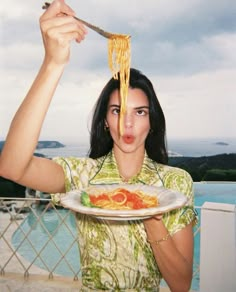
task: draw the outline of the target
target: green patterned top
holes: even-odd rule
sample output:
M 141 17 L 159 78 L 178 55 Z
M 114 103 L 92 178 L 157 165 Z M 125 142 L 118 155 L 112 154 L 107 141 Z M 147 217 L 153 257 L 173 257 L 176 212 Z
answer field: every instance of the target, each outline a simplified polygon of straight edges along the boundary
M 161 276 L 150 245 L 147 241 L 146 234 L 142 220 L 128 221 L 109 221 L 77 213 L 78 238 L 81 257 L 81 263 L 83 291 L 99 290 L 120 291 L 159 291 L 159 287 Z M 136 183 L 141 183 L 156 186 L 161 186 L 182 192 L 189 198 L 189 205 L 177 210 L 171 211 L 163 216 L 163 221 L 171 235 L 177 232 L 197 218 L 193 208 L 193 197 L 192 180 L 189 174 L 184 170 L 156 163 L 145 154 L 144 161 L 140 173 L 127 182 L 131 184 Z M 65 183 L 67 192 L 76 188 L 87 188 L 89 185 L 122 183 L 118 170 L 117 164 L 113 152 L 108 153 L 110 154 L 95 160 L 90 158 L 75 158 L 77 157 L 63 158 L 59 157 L 53 159 L 63 167 L 65 174 Z M 55 194 L 51 196 L 55 203 L 58 201 L 60 194 Z

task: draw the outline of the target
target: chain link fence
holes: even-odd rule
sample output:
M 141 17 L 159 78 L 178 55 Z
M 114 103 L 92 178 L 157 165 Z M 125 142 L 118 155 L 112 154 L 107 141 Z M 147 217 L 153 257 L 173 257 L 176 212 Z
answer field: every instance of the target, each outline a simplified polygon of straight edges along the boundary
M 35 275 L 50 279 L 55 279 L 62 276 L 72 280 L 79 281 L 80 277 L 80 260 L 77 233 L 76 222 L 73 211 L 68 210 L 51 204 L 50 198 L 5 198 L 0 197 L 0 276 L 3 278 L 10 274 L 22 275 L 25 279 Z M 194 269 L 193 282 L 195 287 L 198 286 L 200 269 L 199 264 L 200 225 L 200 221 L 195 228 L 195 242 Z

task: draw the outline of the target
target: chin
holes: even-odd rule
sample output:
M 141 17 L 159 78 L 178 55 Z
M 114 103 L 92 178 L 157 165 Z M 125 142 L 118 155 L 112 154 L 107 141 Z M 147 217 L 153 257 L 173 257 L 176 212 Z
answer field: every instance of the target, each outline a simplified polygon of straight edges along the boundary
M 142 147 L 132 144 L 125 144 L 127 145 L 122 145 L 120 148 L 121 151 L 128 154 L 135 153 L 139 152 L 137 151 L 145 150 L 144 147 Z

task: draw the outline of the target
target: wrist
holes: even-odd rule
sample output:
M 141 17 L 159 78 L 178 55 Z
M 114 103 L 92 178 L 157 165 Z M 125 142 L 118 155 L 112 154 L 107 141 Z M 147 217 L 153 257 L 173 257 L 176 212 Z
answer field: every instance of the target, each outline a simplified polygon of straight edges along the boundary
M 159 217 L 152 217 L 144 221 L 144 224 L 147 236 L 147 242 L 149 242 L 151 244 L 158 245 L 164 241 L 166 241 L 169 239 L 170 235 L 170 234 L 163 221 L 164 220 L 159 219 Z
M 50 79 L 50 82 L 57 80 L 59 80 L 61 77 L 65 68 L 65 64 L 59 64 L 52 61 L 50 61 L 46 59 L 44 59 L 44 60 L 41 67 L 40 72 L 44 74 L 44 75 L 48 82 Z
M 161 214 L 159 215 L 157 215 L 144 220 L 144 225 L 148 227 L 148 226 L 152 227 L 154 223 L 155 227 L 156 225 L 160 226 L 158 225 L 163 225 L 163 220 L 162 222 L 163 215 Z
M 163 242 L 167 241 L 170 237 L 171 236 L 169 232 L 166 234 L 166 235 L 159 239 L 155 240 L 151 240 L 148 238 L 147 237 L 147 242 L 148 242 L 152 245 L 157 245 L 157 246 L 161 244 Z
M 46 55 L 45 56 L 43 62 L 43 67 L 48 68 L 50 70 L 63 70 L 67 64 L 69 62 L 65 61 L 60 61 L 56 60 L 53 58 Z

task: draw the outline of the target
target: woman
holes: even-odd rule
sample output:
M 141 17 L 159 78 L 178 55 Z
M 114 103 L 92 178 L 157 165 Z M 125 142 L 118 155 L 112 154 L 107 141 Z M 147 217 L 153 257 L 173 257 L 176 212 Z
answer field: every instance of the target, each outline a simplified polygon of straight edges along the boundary
M 77 214 L 82 271 L 83 291 L 99 290 L 122 291 L 130 289 L 138 291 L 159 291 L 159 285 L 161 277 L 165 279 L 172 291 L 188 291 L 191 285 L 193 253 L 193 233 L 192 229 L 195 218 L 193 207 L 192 181 L 188 173 L 180 169 L 167 166 L 167 156 L 165 144 L 165 119 L 151 83 L 145 76 L 135 69 L 131 69 L 130 87 L 128 94 L 127 109 L 124 120 L 124 135 L 120 137 L 118 124 L 120 107 L 119 88 L 119 81 L 111 79 L 105 87 L 98 100 L 93 118 L 89 158 L 57 158 L 50 160 L 33 156 L 45 116 L 57 85 L 69 59 L 71 41 L 82 42 L 86 33 L 84 26 L 73 18 L 74 12 L 61 0 L 55 0 L 40 19 L 41 30 L 45 48 L 45 57 L 40 70 L 32 86 L 13 119 L 0 159 L 0 175 L 33 189 L 52 194 L 55 203 L 59 203 L 60 194 L 75 188 L 81 188 L 97 184 L 132 183 L 140 183 L 157 186 L 161 186 L 182 192 L 188 197 L 190 204 L 183 208 L 144 220 L 128 221 L 107 221 L 90 217 L 85 215 Z

